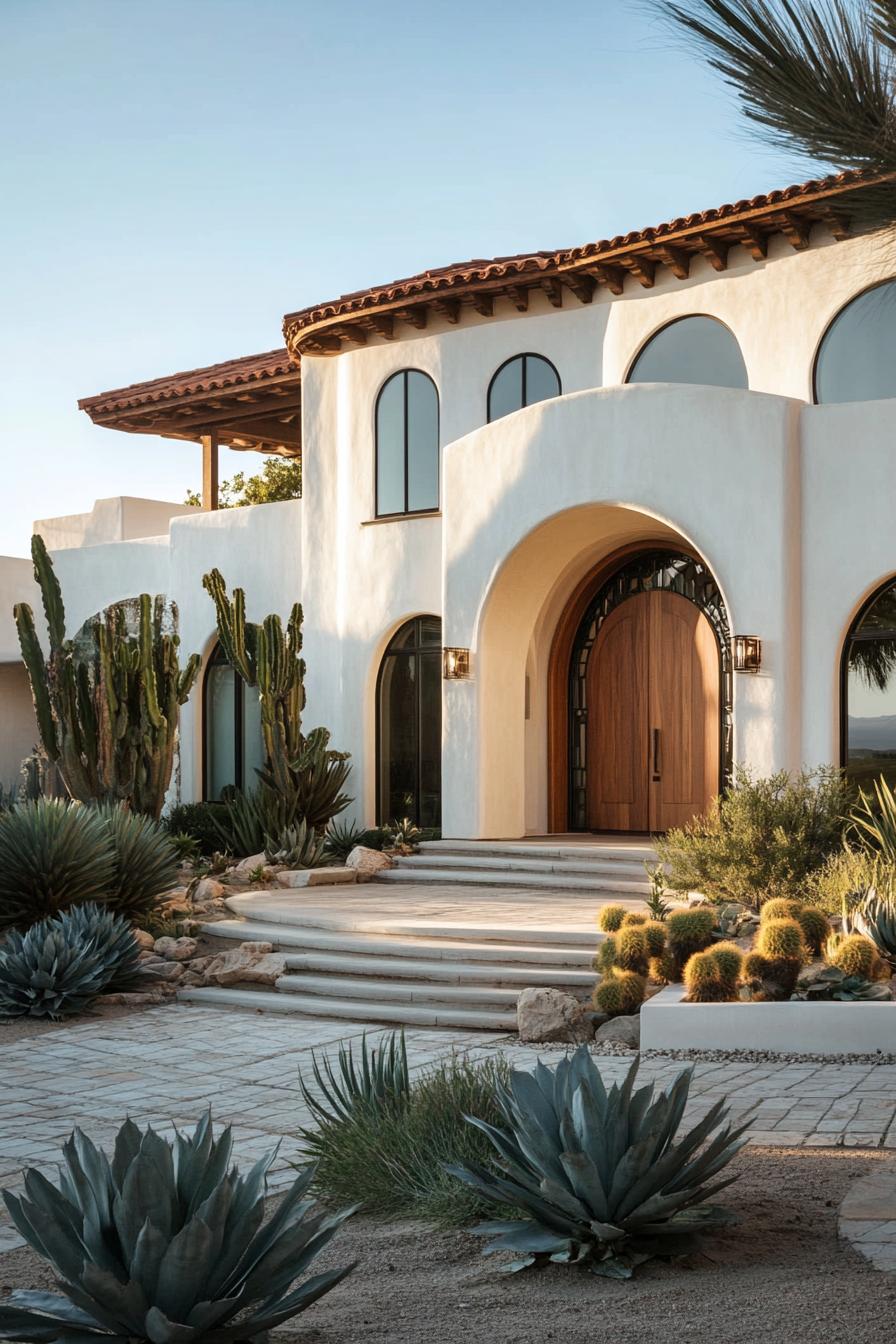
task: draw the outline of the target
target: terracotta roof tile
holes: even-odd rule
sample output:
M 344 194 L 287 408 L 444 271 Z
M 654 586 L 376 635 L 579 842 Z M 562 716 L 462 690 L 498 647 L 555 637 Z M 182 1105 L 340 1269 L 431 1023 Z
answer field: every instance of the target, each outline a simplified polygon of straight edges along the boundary
M 105 392 L 79 400 L 78 407 L 94 416 L 139 406 L 160 403 L 186 395 L 218 391 L 288 374 L 298 374 L 297 366 L 284 347 L 261 354 L 246 356 L 205 367 L 179 373 Z

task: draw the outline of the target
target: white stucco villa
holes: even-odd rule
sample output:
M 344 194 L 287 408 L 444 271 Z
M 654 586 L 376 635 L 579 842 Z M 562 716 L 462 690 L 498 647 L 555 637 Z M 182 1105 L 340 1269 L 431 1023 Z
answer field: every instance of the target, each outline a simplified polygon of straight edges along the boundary
M 70 629 L 107 604 L 146 591 L 164 593 L 178 605 L 183 651 L 206 655 L 206 673 L 183 715 L 179 787 L 184 800 L 216 796 L 224 784 L 250 782 L 258 752 L 252 708 L 214 652 L 214 610 L 200 579 L 213 566 L 246 591 L 251 619 L 303 602 L 309 726 L 324 723 L 353 758 L 354 816 L 365 823 L 407 814 L 451 837 L 508 837 L 577 831 L 659 831 L 700 811 L 739 761 L 761 772 L 840 761 L 859 771 L 896 757 L 896 602 L 896 254 L 891 243 L 849 225 L 861 180 L 844 174 L 581 247 L 447 267 L 287 316 L 280 350 L 91 397 L 80 404 L 98 425 L 203 442 L 204 510 L 131 499 L 100 501 L 89 516 L 40 522 L 65 592 Z M 8 783 L 35 736 L 10 611 L 14 599 L 35 601 L 29 561 L 6 560 L 0 569 L 0 777 Z M 217 444 L 303 457 L 303 499 L 234 510 L 215 509 Z M 865 639 L 882 651 L 884 674 L 863 677 L 849 655 Z

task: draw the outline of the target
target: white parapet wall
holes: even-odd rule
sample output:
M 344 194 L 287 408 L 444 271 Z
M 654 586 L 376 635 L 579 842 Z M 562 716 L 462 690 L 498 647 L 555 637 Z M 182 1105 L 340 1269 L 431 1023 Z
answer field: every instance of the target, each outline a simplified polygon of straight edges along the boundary
M 641 1009 L 641 1050 L 752 1052 L 811 1055 L 863 1055 L 896 1052 L 896 1002 L 825 1002 L 789 1001 L 774 1003 L 684 1003 L 684 986 L 672 984 L 646 1002 Z

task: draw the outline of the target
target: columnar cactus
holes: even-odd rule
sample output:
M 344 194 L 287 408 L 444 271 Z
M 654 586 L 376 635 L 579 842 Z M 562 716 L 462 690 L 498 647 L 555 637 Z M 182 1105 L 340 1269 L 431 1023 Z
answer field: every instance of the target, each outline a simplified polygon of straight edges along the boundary
M 35 578 L 41 590 L 48 634 L 49 653 L 46 658 L 35 630 L 34 613 L 27 603 L 16 604 L 14 612 L 23 659 L 29 674 L 41 741 L 70 795 L 79 801 L 104 800 L 124 803 L 135 811 L 159 817 L 172 772 L 180 706 L 187 700 L 202 661 L 192 654 L 183 670 L 179 664 L 177 634 L 163 632 L 164 599 L 143 594 L 138 598 L 139 618 L 136 633 L 130 633 L 122 607 L 111 607 L 68 639 L 61 589 L 43 539 L 34 535 L 32 545 Z

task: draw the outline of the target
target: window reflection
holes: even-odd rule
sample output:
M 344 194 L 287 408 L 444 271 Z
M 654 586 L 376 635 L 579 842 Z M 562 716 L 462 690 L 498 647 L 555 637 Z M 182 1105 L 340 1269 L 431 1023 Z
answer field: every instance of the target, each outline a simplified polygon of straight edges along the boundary
M 721 322 L 711 317 L 696 315 L 676 320 L 663 328 L 649 340 L 638 355 L 628 377 L 628 383 L 645 382 L 682 383 L 748 389 L 747 372 L 738 342 L 731 331 Z
M 439 406 L 437 389 L 429 376 L 417 370 L 403 370 L 390 377 L 381 389 L 376 407 L 376 516 L 435 510 L 439 505 Z
M 407 816 L 424 828 L 440 826 L 441 785 L 441 621 L 436 617 L 420 617 L 408 622 L 395 634 L 384 655 L 378 685 L 378 818 L 380 823 Z
M 204 770 L 204 797 L 208 800 L 218 800 L 227 786 L 251 790 L 257 783 L 257 769 L 263 765 L 265 759 L 257 689 L 247 686 L 232 666 L 226 662 L 220 645 L 216 645 L 206 664 L 203 693 Z
M 493 377 L 488 392 L 488 421 L 491 422 L 532 404 L 561 395 L 560 379 L 554 366 L 544 357 L 534 354 L 522 354 L 512 358 L 499 368 Z
M 845 726 L 846 730 L 845 761 L 848 776 L 860 787 L 868 787 L 881 775 L 892 785 L 896 785 L 896 582 L 881 592 L 860 617 L 849 638 L 847 649 L 845 687 L 846 703 Z
M 896 340 L 896 281 L 890 281 L 863 293 L 844 307 L 828 328 L 820 346 L 815 368 L 815 398 L 818 403 L 837 403 L 891 398 L 896 396 L 896 378 L 894 374 L 893 351 Z

